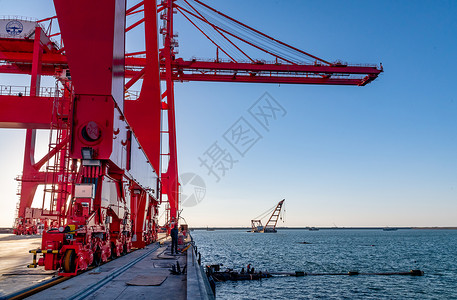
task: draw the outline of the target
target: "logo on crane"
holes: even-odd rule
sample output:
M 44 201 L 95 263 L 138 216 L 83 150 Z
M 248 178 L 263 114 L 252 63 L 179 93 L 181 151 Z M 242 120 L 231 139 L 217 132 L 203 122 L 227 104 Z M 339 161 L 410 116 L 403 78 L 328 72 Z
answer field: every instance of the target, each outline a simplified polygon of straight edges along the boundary
M 16 36 L 21 34 L 23 30 L 23 26 L 22 23 L 16 20 L 15 20 L 8 22 L 6 25 L 6 29 L 7 33 L 11 36 Z

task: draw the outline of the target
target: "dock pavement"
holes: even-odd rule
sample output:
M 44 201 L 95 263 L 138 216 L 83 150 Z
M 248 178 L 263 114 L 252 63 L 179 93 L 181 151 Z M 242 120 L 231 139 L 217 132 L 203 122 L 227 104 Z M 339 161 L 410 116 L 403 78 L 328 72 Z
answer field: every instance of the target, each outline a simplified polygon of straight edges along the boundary
M 214 299 L 203 271 L 198 261 L 192 243 L 187 250 L 175 255 L 171 255 L 171 240 L 168 238 L 152 244 L 85 272 L 31 296 L 25 299 L 126 299 L 130 300 L 141 299 Z M 186 244 L 180 246 L 181 250 Z

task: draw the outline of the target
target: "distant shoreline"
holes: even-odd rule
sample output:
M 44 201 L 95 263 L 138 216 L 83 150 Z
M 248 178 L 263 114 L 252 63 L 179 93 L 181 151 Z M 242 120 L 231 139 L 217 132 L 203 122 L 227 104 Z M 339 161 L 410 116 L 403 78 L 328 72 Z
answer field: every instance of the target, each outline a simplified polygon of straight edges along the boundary
M 387 227 L 311 227 L 316 228 L 320 230 L 381 230 Z M 387 228 L 394 228 L 400 230 L 415 230 L 419 229 L 438 230 L 457 230 L 457 227 L 396 227 L 390 226 Z M 250 227 L 189 227 L 189 229 L 194 230 L 250 230 Z M 277 230 L 309 230 L 310 227 L 276 227 Z
M 312 227 L 321 230 L 381 230 L 387 227 Z M 204 230 L 204 231 L 208 230 L 212 231 L 213 230 L 251 230 L 251 227 L 189 227 L 189 229 L 194 230 Z M 387 228 L 394 228 L 400 230 L 413 230 L 420 229 L 425 230 L 423 229 L 432 230 L 457 230 L 457 227 L 396 227 L 390 226 Z M 275 227 L 279 230 L 307 230 L 311 227 Z M 13 228 L 0 228 L 0 234 L 13 234 Z

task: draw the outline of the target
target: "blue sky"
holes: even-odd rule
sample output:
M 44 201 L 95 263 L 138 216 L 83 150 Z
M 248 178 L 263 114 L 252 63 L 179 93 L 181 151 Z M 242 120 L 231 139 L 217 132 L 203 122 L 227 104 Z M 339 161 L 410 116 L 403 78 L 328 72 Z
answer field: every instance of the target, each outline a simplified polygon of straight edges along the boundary
M 340 60 L 352 63 L 382 63 L 385 71 L 377 80 L 364 87 L 207 83 L 179 83 L 175 85 L 180 173 L 197 173 L 206 183 L 206 196 L 197 206 L 185 207 L 182 215 L 191 226 L 249 226 L 252 219 L 285 197 L 286 219 L 284 226 L 427 226 L 457 226 L 457 102 L 457 96 L 454 88 L 457 46 L 457 1 L 306 1 L 214 0 L 212 6 L 266 33 L 327 60 Z M 13 178 L 20 173 L 24 132 L 17 130 L 1 130 L 0 163 L 6 171 L 1 173 L 0 226 L 11 226 L 14 213 L 16 184 Z M 178 15 L 175 30 L 179 32 L 179 56 L 186 59 L 191 57 L 210 58 L 215 56 L 215 48 L 205 41 Z M 242 158 L 224 141 L 223 135 L 242 116 L 257 129 L 262 138 Z M 239 160 L 218 182 L 201 167 L 199 160 L 215 141 Z M 248 110 L 267 91 L 288 113 L 277 119 L 266 132 L 249 114 Z M 19 1 L 15 2 L 0 0 L 1 14 L 46 17 L 54 14 L 52 2 Z M 127 47 L 137 48 L 142 43 L 135 38 L 140 33 L 132 33 Z M 11 79 L 1 76 L 1 84 L 14 84 Z M 187 185 L 183 188 L 188 192 L 191 187 Z

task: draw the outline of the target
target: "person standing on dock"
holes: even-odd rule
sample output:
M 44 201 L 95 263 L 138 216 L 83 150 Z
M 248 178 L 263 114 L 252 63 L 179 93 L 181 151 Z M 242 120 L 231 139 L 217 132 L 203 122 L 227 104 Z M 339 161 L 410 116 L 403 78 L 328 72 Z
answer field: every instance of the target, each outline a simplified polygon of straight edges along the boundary
M 177 248 L 178 240 L 178 229 L 177 225 L 174 225 L 174 226 L 170 233 L 172 240 L 171 251 L 172 256 L 174 254 L 172 253 L 178 254 Z

